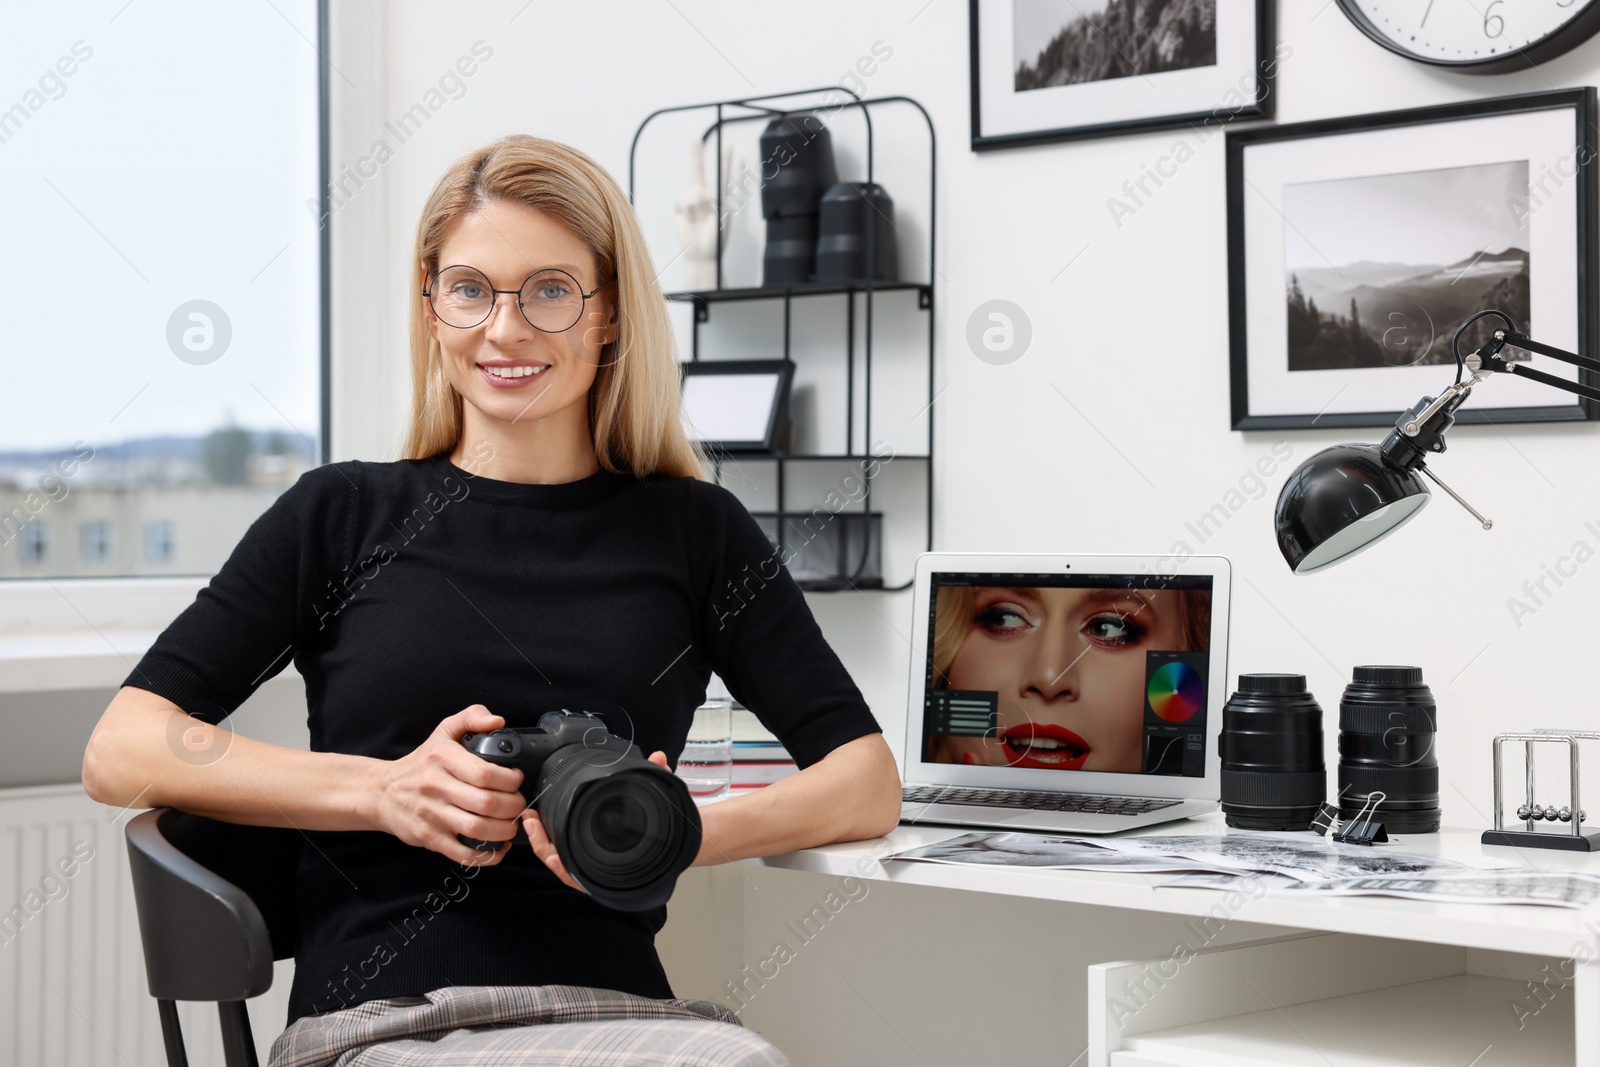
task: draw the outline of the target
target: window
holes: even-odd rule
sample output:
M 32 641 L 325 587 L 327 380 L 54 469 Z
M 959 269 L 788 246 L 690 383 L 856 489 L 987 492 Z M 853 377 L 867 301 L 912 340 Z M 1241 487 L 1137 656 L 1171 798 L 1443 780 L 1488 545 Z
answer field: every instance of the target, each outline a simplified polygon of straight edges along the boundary
M 18 530 L 19 563 L 25 566 L 36 565 L 46 560 L 48 545 L 48 526 L 45 522 L 34 521 L 24 525 Z
M 176 0 L 90 10 L 71 4 L 23 5 L 10 12 L 0 48 L 0 181 L 0 288 L 17 296 L 0 304 L 0 378 L 14 402 L 0 422 L 0 537 L 34 527 L 16 551 L 0 552 L 0 578 L 174 573 L 177 526 L 184 528 L 183 570 L 197 575 L 215 572 L 253 520 L 303 471 L 321 462 L 326 432 L 323 347 L 324 204 L 318 0 L 232 5 Z M 79 537 L 79 550 L 46 551 L 45 521 Z
M 145 523 L 145 562 L 153 564 L 163 564 L 171 562 L 174 554 L 173 531 L 173 524 L 165 519 Z
M 110 560 L 112 531 L 110 522 L 105 520 L 92 520 L 80 524 L 80 555 L 83 563 L 93 565 L 102 564 Z

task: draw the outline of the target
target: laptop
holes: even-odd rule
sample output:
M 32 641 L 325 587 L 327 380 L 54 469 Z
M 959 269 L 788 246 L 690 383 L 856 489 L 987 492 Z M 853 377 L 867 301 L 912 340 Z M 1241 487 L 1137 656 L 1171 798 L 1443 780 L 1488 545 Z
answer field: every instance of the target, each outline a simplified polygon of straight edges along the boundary
M 913 646 L 901 822 L 1102 835 L 1217 811 L 1221 763 L 1214 744 L 1226 695 L 1231 566 L 1224 557 L 936 552 L 920 555 L 915 568 Z

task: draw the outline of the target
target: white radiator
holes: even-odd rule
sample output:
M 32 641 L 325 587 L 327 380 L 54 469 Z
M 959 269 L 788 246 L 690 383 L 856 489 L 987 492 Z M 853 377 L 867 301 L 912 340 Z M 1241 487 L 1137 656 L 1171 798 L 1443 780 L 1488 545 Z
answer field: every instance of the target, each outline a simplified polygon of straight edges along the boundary
M 126 822 L 144 809 L 121 811 L 92 802 L 77 784 L 0 790 L 0 1067 L 163 1067 L 166 1063 L 155 999 L 148 993 L 124 838 Z M 271 990 L 248 1003 L 260 1063 L 284 1024 L 293 961 L 279 961 Z M 221 1067 L 222 1051 L 216 1011 L 213 1005 L 183 1002 L 178 1007 L 192 1067 Z

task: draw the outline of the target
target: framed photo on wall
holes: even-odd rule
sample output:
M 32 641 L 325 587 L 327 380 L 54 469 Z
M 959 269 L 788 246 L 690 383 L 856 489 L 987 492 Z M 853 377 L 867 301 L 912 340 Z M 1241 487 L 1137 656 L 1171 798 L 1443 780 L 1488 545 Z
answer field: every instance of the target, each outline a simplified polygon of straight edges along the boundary
M 1589 87 L 1230 132 L 1225 145 L 1232 429 L 1237 430 L 1387 426 L 1425 395 L 1435 396 L 1454 380 L 1453 337 L 1466 318 L 1483 309 L 1503 310 L 1533 340 L 1585 356 L 1596 355 L 1596 90 Z M 1600 406 L 1516 375 L 1495 375 L 1457 413 L 1457 423 L 1582 420 L 1600 417 Z M 1600 375 L 1539 357 L 1534 367 L 1567 380 L 1600 386 Z M 1476 322 L 1460 339 L 1463 357 L 1485 341 L 1496 320 Z
M 971 148 L 980 151 L 1195 124 L 1219 125 L 1241 118 L 1271 118 L 1272 88 L 1280 50 L 1274 47 L 1273 0 L 969 0 Z

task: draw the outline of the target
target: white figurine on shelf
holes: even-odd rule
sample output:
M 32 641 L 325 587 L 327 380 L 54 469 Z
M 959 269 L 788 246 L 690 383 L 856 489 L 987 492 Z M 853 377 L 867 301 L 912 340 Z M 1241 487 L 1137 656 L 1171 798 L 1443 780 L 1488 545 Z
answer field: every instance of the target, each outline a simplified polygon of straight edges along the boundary
M 707 186 L 703 158 L 703 142 L 697 137 L 691 143 L 692 184 L 680 196 L 675 205 L 677 235 L 685 260 L 684 288 L 693 291 L 717 288 L 717 249 L 718 239 L 717 200 Z M 732 206 L 727 194 L 732 172 L 732 144 L 725 142 L 722 153 L 723 211 L 731 214 Z

